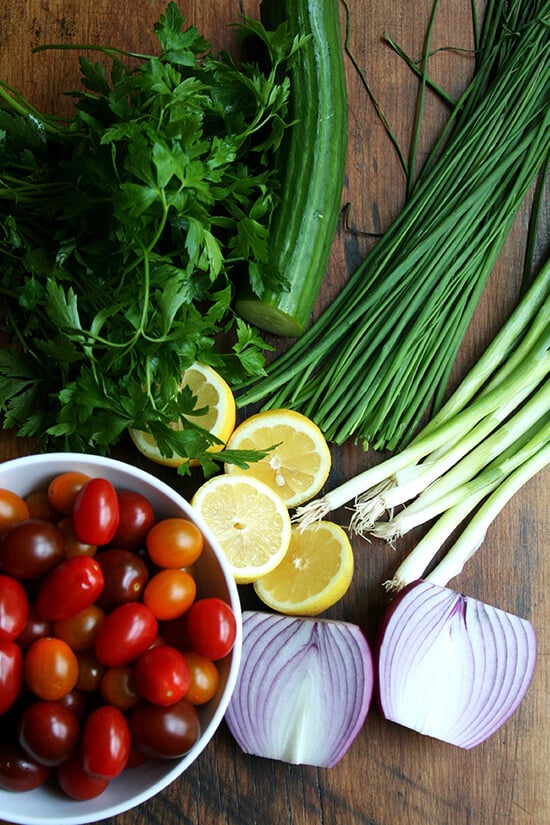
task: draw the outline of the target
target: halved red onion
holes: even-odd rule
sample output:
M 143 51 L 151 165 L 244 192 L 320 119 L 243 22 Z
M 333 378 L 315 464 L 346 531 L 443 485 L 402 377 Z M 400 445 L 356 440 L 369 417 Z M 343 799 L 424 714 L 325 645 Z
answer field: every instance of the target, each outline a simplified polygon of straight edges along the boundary
M 246 753 L 296 764 L 306 764 L 322 767 L 332 767 L 345 755 L 363 724 L 369 708 L 373 687 L 373 661 L 366 638 L 358 626 L 347 622 L 276 615 L 255 611 L 244 611 L 243 616 L 243 640 L 241 666 L 236 686 L 225 717 L 228 727 L 241 749 Z
M 535 632 L 529 621 L 430 582 L 417 581 L 403 590 L 389 608 L 383 620 L 377 646 L 378 697 L 381 711 L 385 718 L 424 734 L 467 749 L 478 745 L 497 731 L 517 709 L 526 693 L 534 672 L 537 648 Z

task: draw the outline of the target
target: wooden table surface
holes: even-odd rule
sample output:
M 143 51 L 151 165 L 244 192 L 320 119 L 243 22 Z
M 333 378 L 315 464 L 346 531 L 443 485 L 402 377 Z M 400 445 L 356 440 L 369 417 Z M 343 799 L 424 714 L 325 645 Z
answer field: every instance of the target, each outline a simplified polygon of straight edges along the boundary
M 548 471 L 532 480 L 502 512 L 477 555 L 452 585 L 465 593 L 530 619 L 538 633 L 538 666 L 528 694 L 518 712 L 497 734 L 473 751 L 464 751 L 385 722 L 374 708 L 346 757 L 333 770 L 293 766 L 242 754 L 223 725 L 196 763 L 176 782 L 148 802 L 110 821 L 119 825 L 256 825 L 456 825 L 546 825 L 550 820 L 550 598 Z M 31 47 L 48 42 L 94 42 L 142 51 L 153 46 L 152 26 L 165 6 L 164 0 L 13 0 L 2 0 L 0 11 L 0 76 L 28 96 L 37 106 L 57 110 L 65 104 L 59 94 L 79 83 L 75 54 L 47 53 L 31 55 Z M 339 229 L 318 309 L 334 295 L 370 242 L 366 233 L 383 231 L 404 201 L 404 179 L 395 154 L 353 67 L 348 59 L 350 141 L 347 181 L 342 203 L 350 203 L 349 224 L 360 233 Z M 385 30 L 412 55 L 420 56 L 432 0 L 409 3 L 396 0 L 349 0 L 351 47 L 402 145 L 407 147 L 416 103 L 416 80 L 380 37 Z M 380 542 L 354 541 L 356 572 L 348 595 L 324 616 L 356 621 L 371 636 L 387 598 L 381 585 L 412 546 L 418 532 L 392 550 Z M 515 299 L 524 248 L 527 210 L 517 220 L 464 343 L 454 375 L 455 382 L 479 354 L 508 313 Z M 186 16 L 218 47 L 232 45 L 234 34 L 225 27 L 241 13 L 258 15 L 257 0 L 191 0 L 183 5 Z M 432 40 L 434 46 L 471 46 L 470 0 L 443 3 Z M 462 51 L 440 51 L 432 62 L 432 74 L 455 95 L 465 86 L 473 60 Z M 375 459 L 351 444 L 333 451 L 332 487 Z M 118 450 L 116 455 L 152 471 L 188 495 L 200 480 L 184 481 L 173 472 L 145 463 L 129 445 Z M 421 151 L 427 149 L 447 115 L 435 98 L 428 99 Z M 33 445 L 3 433 L 0 440 L 0 460 L 34 451 Z M 548 232 L 539 237 L 539 257 L 548 252 Z M 243 605 L 253 604 L 249 591 L 242 590 Z M 337 515 L 345 525 L 346 512 Z

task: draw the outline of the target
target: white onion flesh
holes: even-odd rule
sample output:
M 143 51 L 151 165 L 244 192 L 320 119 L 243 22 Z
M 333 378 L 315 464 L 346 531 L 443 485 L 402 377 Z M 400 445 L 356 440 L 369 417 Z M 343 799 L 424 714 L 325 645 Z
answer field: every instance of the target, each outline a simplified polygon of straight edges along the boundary
M 380 708 L 385 718 L 424 734 L 466 749 L 476 746 L 496 732 L 518 708 L 526 693 L 534 672 L 537 646 L 535 632 L 529 621 L 430 582 L 418 581 L 409 586 L 396 598 L 384 620 L 377 646 L 377 676 Z
M 243 642 L 241 666 L 236 686 L 225 717 L 229 729 L 241 749 L 248 754 L 298 764 L 331 767 L 343 758 L 364 723 L 370 704 L 373 687 L 373 664 L 370 649 L 363 633 L 358 626 L 347 622 L 276 615 L 255 611 L 244 611 L 243 616 Z

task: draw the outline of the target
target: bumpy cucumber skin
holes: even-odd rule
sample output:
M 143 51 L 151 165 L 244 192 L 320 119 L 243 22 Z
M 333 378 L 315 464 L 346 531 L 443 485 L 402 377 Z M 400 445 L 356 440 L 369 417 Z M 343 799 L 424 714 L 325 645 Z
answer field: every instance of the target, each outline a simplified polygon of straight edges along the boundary
M 269 291 L 260 299 L 250 292 L 237 294 L 234 308 L 243 318 L 263 330 L 281 336 L 298 337 L 305 331 L 324 277 L 340 211 L 346 165 L 348 130 L 347 92 L 339 13 L 339 0 L 262 0 L 261 17 L 266 26 L 273 28 L 286 20 L 291 34 L 312 34 L 292 68 L 289 121 L 297 121 L 288 128 L 278 154 L 277 163 L 281 180 L 280 202 L 271 227 L 271 262 L 283 272 L 290 285 L 289 291 L 280 292 Z

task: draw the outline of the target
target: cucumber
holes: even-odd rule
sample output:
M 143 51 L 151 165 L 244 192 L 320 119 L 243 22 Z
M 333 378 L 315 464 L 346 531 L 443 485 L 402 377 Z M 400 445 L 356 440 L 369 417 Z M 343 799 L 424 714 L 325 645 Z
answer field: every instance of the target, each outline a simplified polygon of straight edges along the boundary
M 277 152 L 276 165 L 281 183 L 280 202 L 270 225 L 270 261 L 287 280 L 289 289 L 281 292 L 268 291 L 260 298 L 249 291 L 236 292 L 235 310 L 244 319 L 263 330 L 281 336 L 298 337 L 305 331 L 324 277 L 340 211 L 346 165 L 348 106 L 338 0 L 262 0 L 261 21 L 271 29 L 286 21 L 292 35 L 312 35 L 299 51 L 291 70 L 291 91 L 289 101 L 289 126 Z

